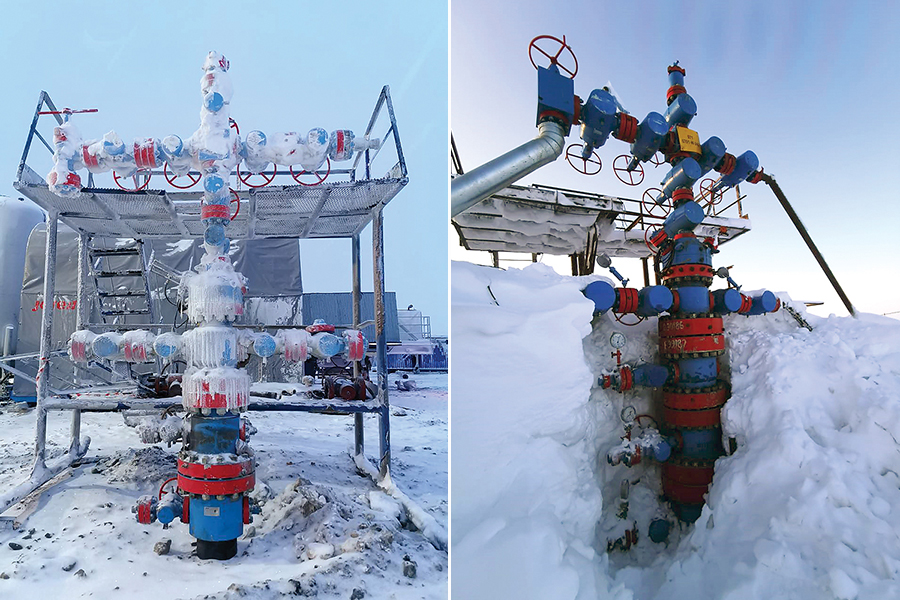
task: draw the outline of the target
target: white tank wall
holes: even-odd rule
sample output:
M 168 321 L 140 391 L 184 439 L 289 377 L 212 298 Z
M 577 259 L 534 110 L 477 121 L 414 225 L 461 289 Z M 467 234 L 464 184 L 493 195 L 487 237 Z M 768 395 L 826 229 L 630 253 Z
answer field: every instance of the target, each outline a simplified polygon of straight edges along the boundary
M 10 353 L 15 353 L 15 345 L 18 335 L 18 325 L 26 249 L 28 238 L 34 226 L 44 221 L 44 212 L 31 201 L 0 196 L 0 353 L 2 353 L 7 326 L 13 326 Z

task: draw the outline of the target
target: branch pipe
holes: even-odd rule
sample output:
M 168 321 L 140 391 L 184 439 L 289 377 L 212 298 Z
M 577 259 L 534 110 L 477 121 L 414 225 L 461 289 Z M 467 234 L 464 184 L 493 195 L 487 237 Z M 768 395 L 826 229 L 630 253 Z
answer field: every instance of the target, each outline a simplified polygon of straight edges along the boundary
M 538 124 L 539 136 L 475 169 L 453 179 L 451 183 L 451 217 L 455 217 L 473 206 L 485 198 L 497 192 L 539 168 L 556 160 L 563 152 L 565 145 L 565 135 L 563 127 L 554 121 L 546 120 Z

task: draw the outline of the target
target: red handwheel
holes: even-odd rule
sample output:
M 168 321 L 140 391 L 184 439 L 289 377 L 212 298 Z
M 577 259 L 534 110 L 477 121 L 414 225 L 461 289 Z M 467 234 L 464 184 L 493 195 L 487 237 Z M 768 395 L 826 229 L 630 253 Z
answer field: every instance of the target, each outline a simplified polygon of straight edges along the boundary
M 644 236 L 645 244 L 652 254 L 655 255 L 659 253 L 660 248 L 654 244 L 650 241 L 658 234 L 662 227 L 658 225 L 653 225 L 645 229 Z
M 171 176 L 167 169 L 168 162 L 164 162 L 164 176 L 167 182 L 174 187 L 180 189 L 187 189 L 197 184 L 201 179 L 200 174 L 195 174 L 192 172 L 188 172 L 185 176 L 192 182 L 186 185 L 180 185 L 174 182 L 181 176 L 172 174 Z
M 134 184 L 133 188 L 124 186 L 120 181 L 126 179 L 125 177 L 120 177 L 114 170 L 113 173 L 114 181 L 119 188 L 125 191 L 139 191 L 145 189 L 148 185 L 152 175 L 150 171 L 140 171 L 131 177 Z M 142 174 L 146 176 L 143 184 L 138 184 L 138 174 Z
M 657 152 L 648 161 L 656 167 L 657 167 L 661 165 L 665 162 L 663 158 L 661 158 L 659 153 Z
M 249 187 L 256 188 L 264 187 L 270 184 L 274 179 L 277 174 L 277 165 L 273 164 L 273 170 L 270 177 L 263 173 L 255 174 L 248 172 L 242 176 L 239 165 L 237 168 L 238 176 L 241 182 Z M 250 183 L 250 178 L 257 175 L 263 177 L 263 182 L 259 184 Z
M 577 59 L 574 54 L 571 48 L 565 41 L 565 35 L 561 40 L 553 36 L 547 35 L 534 37 L 529 44 L 529 57 L 536 70 L 538 66 L 534 55 L 535 51 L 549 60 L 551 65 L 555 65 L 570 78 L 574 79 L 578 69 Z M 568 51 L 568 54 L 574 63 L 574 68 L 570 69 L 559 62 L 560 57 L 564 51 Z M 551 40 L 543 44 L 549 47 L 549 51 L 542 48 L 536 43 L 540 40 Z M 558 43 L 558 50 L 556 46 Z
M 705 198 L 707 207 L 716 205 L 721 202 L 723 195 L 721 192 L 713 192 L 713 189 L 716 182 L 713 178 L 705 178 L 700 182 L 699 187 L 701 198 Z
M 570 144 L 566 150 L 566 160 L 575 170 L 585 175 L 594 175 L 600 172 L 602 168 L 602 163 L 600 158 L 593 150 L 590 157 L 586 159 L 580 154 L 584 146 L 580 144 Z
M 667 197 L 661 204 L 656 202 L 656 197 L 663 192 L 657 188 L 649 188 L 643 193 L 641 203 L 643 208 L 649 216 L 663 218 L 667 216 L 671 210 L 671 201 Z
M 240 210 L 240 195 L 234 190 L 230 188 L 231 193 L 233 194 L 234 198 L 230 203 L 237 203 L 236 209 L 234 213 L 230 218 L 231 222 L 235 219 L 238 214 Z
M 229 117 L 229 123 L 231 128 L 235 129 L 237 134 L 240 135 L 240 131 L 238 125 L 234 119 Z
M 630 162 L 632 157 L 629 155 L 618 155 L 614 161 L 613 168 L 615 174 L 619 180 L 627 185 L 634 186 L 641 184 L 644 178 L 644 171 L 642 166 L 639 162 L 637 166 L 633 171 L 628 171 L 627 167 Z M 622 162 L 620 164 L 620 158 Z
M 301 185 L 306 186 L 315 186 L 324 182 L 330 174 L 330 169 L 331 167 L 329 158 L 327 158 L 327 169 L 324 176 L 320 176 L 319 171 L 314 171 L 310 172 L 305 170 L 295 174 L 293 170 L 290 166 L 290 174 L 295 181 Z M 311 174 L 317 178 L 317 181 L 310 184 L 300 180 L 300 177 L 306 174 Z

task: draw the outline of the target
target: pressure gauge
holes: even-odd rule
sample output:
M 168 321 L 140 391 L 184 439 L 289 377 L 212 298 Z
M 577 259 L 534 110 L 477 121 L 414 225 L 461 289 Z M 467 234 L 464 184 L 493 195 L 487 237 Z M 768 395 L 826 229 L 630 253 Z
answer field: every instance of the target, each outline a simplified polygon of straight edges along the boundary
M 623 408 L 620 414 L 622 421 L 626 423 L 630 423 L 633 422 L 636 416 L 636 411 L 635 407 L 629 405 Z
M 610 337 L 610 343 L 613 348 L 620 349 L 625 346 L 627 340 L 625 336 L 620 332 L 614 332 Z

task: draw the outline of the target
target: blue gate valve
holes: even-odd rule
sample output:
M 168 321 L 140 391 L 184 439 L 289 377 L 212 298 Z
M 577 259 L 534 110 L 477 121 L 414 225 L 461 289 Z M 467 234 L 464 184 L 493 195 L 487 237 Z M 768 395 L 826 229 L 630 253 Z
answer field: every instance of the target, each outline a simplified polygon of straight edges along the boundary
M 759 166 L 759 160 L 754 152 L 748 150 L 736 158 L 736 163 L 734 168 L 729 174 L 725 175 L 713 185 L 712 192 L 716 193 L 727 188 L 733 187 L 741 182 L 750 178 L 754 175 Z
M 696 160 L 690 157 L 686 157 L 673 167 L 661 182 L 661 192 L 655 200 L 659 204 L 663 203 L 665 199 L 671 198 L 674 191 L 679 188 L 691 188 L 698 179 L 702 178 L 702 171 L 700 166 Z
M 604 145 L 610 135 L 618 124 L 617 113 L 617 104 L 612 94 L 603 89 L 594 89 L 584 104 L 581 113 L 582 127 L 580 136 L 584 142 L 583 157 L 588 158 L 593 150 Z
M 640 162 L 645 162 L 651 159 L 663 144 L 669 128 L 663 116 L 656 112 L 650 112 L 644 120 L 640 123 L 635 141 L 631 144 L 630 149 L 633 156 L 626 168 L 627 171 L 633 171 Z

